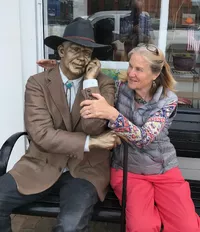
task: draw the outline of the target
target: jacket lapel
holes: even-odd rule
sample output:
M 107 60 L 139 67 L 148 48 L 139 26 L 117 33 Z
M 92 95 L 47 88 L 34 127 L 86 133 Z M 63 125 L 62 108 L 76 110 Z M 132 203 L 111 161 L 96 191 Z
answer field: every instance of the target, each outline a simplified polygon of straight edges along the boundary
M 69 107 L 67 102 L 63 84 L 59 70 L 59 66 L 57 65 L 56 67 L 48 72 L 48 86 L 49 92 L 51 96 L 61 115 L 65 124 L 66 128 L 68 131 L 72 131 L 72 125 L 70 112 Z
M 72 108 L 71 117 L 72 121 L 73 129 L 74 130 L 79 121 L 81 116 L 80 115 L 80 109 L 81 111 L 80 103 L 84 100 L 83 93 L 82 95 L 81 91 L 83 88 L 83 81 L 82 79 L 80 86 L 76 95 L 76 97 Z

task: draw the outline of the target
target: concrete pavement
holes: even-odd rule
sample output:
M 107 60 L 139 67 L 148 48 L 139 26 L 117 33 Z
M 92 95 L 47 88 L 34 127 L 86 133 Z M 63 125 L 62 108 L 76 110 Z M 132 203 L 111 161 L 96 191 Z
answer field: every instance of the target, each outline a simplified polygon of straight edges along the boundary
M 51 232 L 52 228 L 56 221 L 56 219 L 54 218 L 37 217 L 33 216 L 13 215 L 11 215 L 12 220 L 12 224 L 13 232 Z M 91 228 L 91 232 L 120 232 L 120 225 L 118 224 L 105 223 L 97 222 L 91 222 L 90 224 Z

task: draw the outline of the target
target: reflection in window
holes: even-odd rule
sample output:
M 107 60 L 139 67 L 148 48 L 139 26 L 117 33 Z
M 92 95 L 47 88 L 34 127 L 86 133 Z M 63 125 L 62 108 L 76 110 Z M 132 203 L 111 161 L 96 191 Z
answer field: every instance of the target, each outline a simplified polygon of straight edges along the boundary
M 69 23 L 69 22 L 73 20 L 73 0 L 48 0 L 48 23 L 51 24 L 56 24 L 65 25 Z
M 158 39 L 156 39 L 153 26 L 157 29 L 159 26 L 159 21 L 154 19 L 154 25 L 152 23 L 152 19 L 151 14 L 153 17 L 157 16 L 160 9 L 160 0 L 155 1 L 156 4 L 151 5 L 151 1 L 135 0 L 131 1 L 122 1 L 125 3 L 123 4 L 119 1 L 108 1 L 104 5 L 105 9 L 94 13 L 88 17 L 94 27 L 95 33 L 95 37 L 96 41 L 100 41 L 105 44 L 110 44 L 112 47 L 112 57 L 110 51 L 106 54 L 100 56 L 103 60 L 122 61 L 127 61 L 129 51 L 140 43 L 157 43 Z M 114 11 L 110 11 L 110 4 L 112 4 L 112 9 L 117 9 Z M 115 3 L 118 2 L 119 4 Z
M 95 56 L 101 60 L 116 61 L 128 61 L 127 55 L 130 50 L 138 44 L 143 42 L 147 43 L 149 42 L 157 44 L 157 39 L 154 33 L 154 27 L 159 27 L 159 21 L 153 20 L 154 24 L 152 24 L 152 19 L 151 15 L 154 17 L 159 16 L 160 8 L 160 0 L 156 0 L 154 4 L 152 5 L 150 0 L 142 1 L 144 0 L 102 0 L 54 0 L 47 0 L 48 10 L 48 35 L 55 35 L 62 36 L 65 26 L 71 22 L 76 16 L 78 16 L 89 19 L 94 27 L 95 38 L 96 42 L 111 45 L 109 49 L 105 52 L 100 51 Z
M 78 16 L 90 20 L 94 29 L 95 39 L 97 43 L 112 45 L 107 51 L 99 50 L 94 56 L 103 61 L 128 61 L 127 55 L 129 51 L 140 43 L 152 43 L 158 46 L 160 23 L 160 12 L 161 2 L 166 0 L 87 0 L 86 0 L 46 0 L 47 4 L 48 32 L 45 36 L 52 35 L 62 36 L 64 31 L 65 26 Z M 200 0 L 180 0 L 170 1 L 169 7 L 169 17 L 167 31 L 166 58 L 170 65 L 173 75 L 177 81 L 177 94 L 179 97 L 179 107 L 200 108 L 200 83 L 199 79 L 200 65 Z M 56 58 L 56 52 L 48 49 L 48 56 L 52 58 Z M 120 70 L 120 63 L 117 64 Z M 118 78 L 116 73 L 115 78 Z
M 170 0 L 169 18 L 167 40 L 167 44 L 166 55 L 167 59 L 170 64 L 173 75 L 177 82 L 177 94 L 179 97 L 179 107 L 200 108 L 200 84 L 199 80 L 200 62 L 200 56 L 199 58 L 200 50 L 200 1 L 193 1 L 189 0 L 185 1 L 181 0 L 178 4 Z

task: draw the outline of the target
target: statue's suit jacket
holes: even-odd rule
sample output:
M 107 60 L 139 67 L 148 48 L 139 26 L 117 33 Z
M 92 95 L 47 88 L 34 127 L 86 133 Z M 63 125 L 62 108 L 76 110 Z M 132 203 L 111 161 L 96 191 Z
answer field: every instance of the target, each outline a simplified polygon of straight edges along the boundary
M 29 78 L 26 86 L 25 97 L 25 126 L 30 139 L 30 145 L 24 156 L 18 161 L 10 172 L 16 181 L 19 192 L 26 195 L 42 192 L 52 186 L 58 179 L 62 173 L 64 168 L 67 167 L 73 177 L 86 179 L 92 183 L 96 188 L 101 200 L 104 199 L 110 176 L 110 152 L 105 149 L 91 149 L 90 152 L 84 152 L 84 147 L 87 135 L 98 135 L 105 131 L 107 127 L 107 121 L 102 119 L 83 119 L 80 115 L 80 103 L 85 99 L 91 99 L 91 93 L 101 93 L 112 106 L 114 103 L 114 81 L 110 78 L 101 73 L 97 76 L 98 83 L 98 87 L 94 87 L 82 90 L 82 82 L 78 92 L 71 113 L 68 106 L 58 66 L 50 70 L 40 73 Z

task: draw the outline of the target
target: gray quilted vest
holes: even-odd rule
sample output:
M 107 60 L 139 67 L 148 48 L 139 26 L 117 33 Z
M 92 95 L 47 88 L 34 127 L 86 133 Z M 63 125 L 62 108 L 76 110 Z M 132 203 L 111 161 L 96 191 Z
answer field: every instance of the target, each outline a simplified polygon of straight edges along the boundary
M 174 146 L 172 145 L 168 136 L 168 130 L 176 113 L 172 113 L 172 117 L 167 121 L 165 126 L 158 136 L 157 136 L 153 142 L 146 146 L 139 148 L 132 143 L 128 143 L 128 171 L 133 173 L 147 175 L 157 174 L 161 174 L 174 167 L 178 166 L 178 163 Z M 167 96 L 163 96 L 163 87 L 159 87 L 152 100 L 146 104 L 136 109 L 133 102 L 134 96 L 134 91 L 128 88 L 127 83 L 123 83 L 119 88 L 117 96 L 116 107 L 120 113 L 121 113 L 128 119 L 136 125 L 140 127 L 143 126 L 148 119 L 150 117 L 156 112 L 164 106 L 173 100 L 177 100 L 177 96 L 172 92 L 168 90 Z M 123 169 L 123 156 L 124 148 L 123 144 L 115 149 L 113 153 L 112 163 L 112 167 L 118 169 Z

